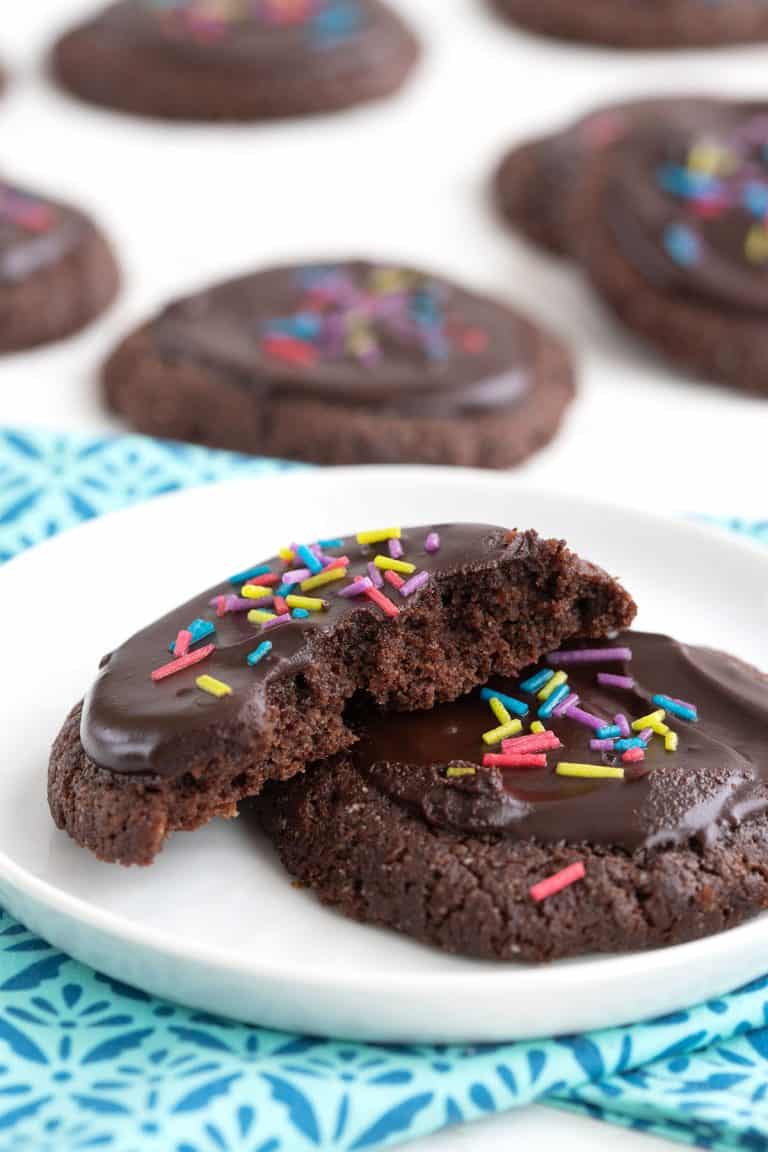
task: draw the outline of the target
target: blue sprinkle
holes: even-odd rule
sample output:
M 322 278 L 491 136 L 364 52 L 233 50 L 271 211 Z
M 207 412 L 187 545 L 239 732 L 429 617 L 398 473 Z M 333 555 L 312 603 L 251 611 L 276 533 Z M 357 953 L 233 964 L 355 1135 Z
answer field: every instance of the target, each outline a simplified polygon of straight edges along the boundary
M 621 737 L 621 729 L 615 725 L 608 725 L 597 730 L 596 736 L 600 739 L 610 739 L 618 737 Z
M 746 209 L 754 216 L 762 221 L 768 213 L 768 186 L 764 183 L 756 181 L 750 181 L 745 186 L 742 193 L 743 203 Z
M 626 751 L 633 748 L 647 748 L 645 741 L 638 737 L 634 737 L 618 740 L 616 741 L 614 747 L 616 751 Z
M 253 651 L 247 656 L 247 663 L 253 667 L 266 657 L 272 649 L 272 643 L 268 641 L 264 641 Z
M 288 335 L 301 340 L 312 341 L 318 336 L 321 330 L 321 322 L 319 317 L 312 313 L 300 313 L 292 317 L 280 318 L 271 321 L 269 327 L 271 332 Z
M 501 692 L 485 687 L 480 692 L 481 699 L 488 701 L 493 698 L 497 698 L 507 709 L 511 713 L 521 717 L 528 715 L 528 706 L 523 702 Z
M 282 583 L 275 588 L 274 595 L 286 597 L 286 595 L 295 593 L 295 586 L 288 584 Z
M 711 199 L 717 197 L 722 191 L 722 184 L 718 179 L 707 173 L 692 171 L 684 167 L 673 165 L 668 165 L 659 170 L 657 175 L 659 184 L 664 191 L 685 199 Z
M 306 619 L 310 616 L 310 612 L 308 610 L 301 608 L 296 608 L 291 611 L 291 615 L 293 619 L 301 620 Z
M 569 684 L 563 684 L 555 689 L 546 701 L 542 704 L 538 710 L 538 717 L 542 719 L 549 718 L 559 703 L 569 694 L 571 690 Z
M 187 629 L 191 634 L 190 646 L 215 633 L 216 629 L 214 624 L 201 618 L 197 618 L 189 625 Z M 175 639 L 167 646 L 169 650 L 173 655 L 176 642 Z
M 247 580 L 255 578 L 259 576 L 270 574 L 270 569 L 269 565 L 261 565 L 248 569 L 229 578 L 229 582 L 234 585 L 244 584 Z
M 329 549 L 341 549 L 344 545 L 344 541 L 340 538 L 336 538 L 332 539 L 319 540 L 320 550 L 325 551 Z
M 695 723 L 698 719 L 697 710 L 678 704 L 664 695 L 659 694 L 652 697 L 653 704 L 678 717 Z
M 357 6 L 347 0 L 342 0 L 337 3 L 319 11 L 313 20 L 313 29 L 316 42 L 321 46 L 328 46 L 352 36 L 359 28 L 361 24 L 361 14 Z
M 309 568 L 310 572 L 315 575 L 322 571 L 323 566 L 307 545 L 299 545 L 296 549 L 296 553 L 303 561 L 306 567 Z
M 521 690 L 532 693 L 537 691 L 543 687 L 554 675 L 554 671 L 549 669 L 544 669 L 520 683 Z
M 691 267 L 697 263 L 701 254 L 701 246 L 698 238 L 686 225 L 674 224 L 667 227 L 664 233 L 663 241 L 665 249 L 674 262 L 683 267 Z

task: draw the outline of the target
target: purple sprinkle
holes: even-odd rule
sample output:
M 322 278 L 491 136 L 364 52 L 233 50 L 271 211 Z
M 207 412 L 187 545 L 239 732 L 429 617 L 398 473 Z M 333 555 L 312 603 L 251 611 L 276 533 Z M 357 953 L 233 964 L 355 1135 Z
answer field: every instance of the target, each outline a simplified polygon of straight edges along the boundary
M 426 553 L 434 553 L 438 551 L 440 547 L 440 538 L 439 534 L 435 532 L 430 532 L 427 537 L 424 545 Z
M 567 713 L 568 718 L 593 729 L 597 730 L 606 726 L 606 721 L 575 706 L 571 706 Z
M 614 739 L 590 739 L 590 747 L 592 750 L 605 751 L 610 751 L 614 749 Z
M 591 649 L 582 649 L 551 653 L 547 658 L 547 662 L 554 665 L 562 665 L 588 663 L 597 663 L 611 661 L 628 661 L 632 659 L 632 649 L 624 647 Z
M 617 714 L 614 718 L 614 724 L 620 728 L 622 738 L 629 738 L 631 734 L 629 723 L 626 716 L 623 714 Z
M 338 595 L 345 598 L 351 598 L 361 595 L 369 588 L 373 587 L 373 583 L 371 579 L 362 575 L 351 584 L 339 590 Z
M 609 673 L 599 672 L 597 675 L 597 682 L 602 685 L 632 690 L 635 686 L 635 680 L 631 677 Z
M 399 590 L 401 597 L 406 598 L 426 585 L 430 578 L 427 572 L 423 571 L 417 573 L 410 578 Z
M 571 693 L 564 698 L 553 710 L 553 716 L 561 717 L 567 713 L 570 708 L 578 705 L 580 698 L 577 694 Z
M 285 572 L 282 576 L 282 583 L 291 586 L 310 578 L 312 574 L 308 568 L 300 568 Z
M 290 612 L 278 616 L 272 619 L 268 620 L 262 624 L 262 630 L 266 630 L 274 627 L 280 624 L 291 621 L 292 618 Z
M 403 555 L 403 548 L 400 540 L 396 538 L 393 538 L 388 541 L 388 548 L 391 559 L 401 559 Z
M 644 729 L 638 733 L 638 737 L 646 743 L 650 741 L 654 734 L 653 729 L 649 727 Z
M 384 583 L 382 575 L 380 571 L 373 562 L 369 562 L 367 566 L 370 579 L 375 588 L 382 588 Z
M 233 594 L 226 596 L 225 605 L 225 611 L 230 613 L 250 610 L 256 605 L 253 600 L 239 597 Z M 273 603 L 273 595 L 261 599 L 259 603 L 265 605 Z

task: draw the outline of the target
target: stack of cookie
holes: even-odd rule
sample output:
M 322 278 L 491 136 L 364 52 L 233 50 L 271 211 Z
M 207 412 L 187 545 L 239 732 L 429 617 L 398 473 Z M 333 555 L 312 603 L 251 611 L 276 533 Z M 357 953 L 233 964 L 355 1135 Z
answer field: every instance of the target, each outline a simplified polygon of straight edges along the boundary
M 72 711 L 54 747 L 49 768 L 49 802 L 56 824 L 99 858 L 124 864 L 150 864 L 173 831 L 194 829 L 216 816 L 233 817 L 244 799 L 291 872 L 347 916 L 391 927 L 445 949 L 488 958 L 541 960 L 583 952 L 648 947 L 701 936 L 734 924 L 768 905 L 765 728 L 768 718 L 768 679 L 722 653 L 684 646 L 666 637 L 627 631 L 636 606 L 620 584 L 555 540 L 493 526 L 453 524 L 365 530 L 352 537 L 289 544 L 275 557 L 250 566 L 154 623 L 105 658 L 86 700 Z

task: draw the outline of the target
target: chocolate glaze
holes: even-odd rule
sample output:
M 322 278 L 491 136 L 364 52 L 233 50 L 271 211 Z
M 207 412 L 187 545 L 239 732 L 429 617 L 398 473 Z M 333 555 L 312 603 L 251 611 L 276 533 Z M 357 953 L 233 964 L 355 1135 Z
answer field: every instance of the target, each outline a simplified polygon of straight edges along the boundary
M 98 765 L 123 773 L 150 772 L 170 776 L 184 769 L 185 749 L 213 725 L 243 717 L 251 734 L 263 723 L 269 686 L 299 672 L 313 661 L 313 640 L 319 632 L 332 631 L 353 614 L 373 613 L 381 618 L 381 610 L 364 597 L 345 600 L 336 593 L 349 579 L 306 594 L 327 600 L 328 610 L 264 630 L 248 622 L 245 611 L 218 618 L 209 601 L 215 596 L 240 591 L 229 580 L 206 591 L 143 630 L 103 660 L 99 676 L 85 699 L 81 729 L 81 741 L 88 756 Z M 485 567 L 504 555 L 524 558 L 530 537 L 527 533 L 516 534 L 508 541 L 506 530 L 490 526 L 463 524 L 405 529 L 402 538 L 405 558 L 436 579 Z M 150 678 L 152 670 L 172 660 L 168 645 L 197 617 L 215 622 L 215 653 L 200 663 L 156 684 Z M 387 554 L 387 545 L 361 546 L 349 537 L 340 549 L 329 549 L 326 555 L 350 558 L 349 578 L 367 573 L 367 564 L 377 553 Z M 230 684 L 233 694 L 219 700 L 195 687 L 196 676 L 208 674 Z M 245 657 L 267 638 L 274 645 L 269 656 L 252 669 Z M 405 601 L 386 583 L 383 591 L 404 613 L 419 601 L 419 591 Z M 437 553 L 425 552 L 425 540 L 430 531 L 438 531 L 441 543 Z M 297 566 L 272 559 L 267 561 L 277 573 Z
M 87 221 L 81 214 L 66 206 L 40 197 L 26 189 L 0 180 L 0 282 L 18 282 L 42 268 L 58 262 L 80 243 L 88 227 Z
M 630 851 L 713 838 L 720 828 L 768 807 L 768 678 L 724 653 L 681 644 L 666 636 L 628 631 L 615 640 L 589 642 L 589 648 L 628 645 L 634 650 L 632 663 L 569 668 L 569 682 L 581 698 L 581 707 L 609 721 L 623 711 L 631 721 L 654 710 L 650 697 L 660 692 L 698 705 L 699 723 L 670 718 L 669 724 L 679 735 L 679 751 L 668 754 L 657 736 L 646 753 L 647 776 L 637 779 L 589 781 L 556 776 L 557 762 L 620 763 L 618 755 L 590 750 L 589 743 L 595 732 L 566 718 L 547 720 L 565 747 L 548 754 L 548 769 L 500 769 L 482 767 L 482 733 L 497 725 L 488 705 L 476 694 L 432 710 L 366 719 L 360 727 L 360 740 L 349 753 L 360 771 L 383 793 L 420 813 L 429 823 L 461 833 L 620 847 Z M 598 669 L 634 676 L 637 690 L 603 688 L 595 681 Z M 490 685 L 529 703 L 533 720 L 535 698 L 520 691 L 518 680 L 493 679 Z M 453 763 L 478 765 L 476 776 L 447 780 L 444 769 Z
M 611 153 L 600 195 L 600 208 L 623 255 L 642 275 L 661 290 L 704 301 L 732 311 L 761 312 L 768 308 L 768 261 L 752 262 L 745 255 L 746 236 L 760 218 L 746 207 L 740 195 L 748 181 L 762 188 L 768 198 L 768 105 L 709 100 L 685 100 L 668 106 L 660 115 L 645 116 Z M 733 168 L 721 178 L 729 201 L 720 211 L 706 212 L 664 185 L 663 172 L 686 168 L 692 147 L 713 144 L 733 154 Z M 686 264 L 674 259 L 664 241 L 669 229 L 682 227 L 692 236 L 699 249 L 697 257 Z
M 449 415 L 464 411 L 490 410 L 517 405 L 530 391 L 536 353 L 536 337 L 530 325 L 505 306 L 420 271 L 397 269 L 414 279 L 415 286 L 439 300 L 449 339 L 443 356 L 430 355 L 423 345 L 384 319 L 376 323 L 379 357 L 371 361 L 344 353 L 321 359 L 309 366 L 284 362 L 266 353 L 263 340 L 273 321 L 300 313 L 307 295 L 304 278 L 312 268 L 278 267 L 224 283 L 169 306 L 150 326 L 153 343 L 161 355 L 199 362 L 264 395 L 319 400 L 414 415 Z M 373 275 L 387 269 L 361 260 L 335 266 L 364 293 Z M 463 339 L 480 332 L 484 346 L 465 347 Z

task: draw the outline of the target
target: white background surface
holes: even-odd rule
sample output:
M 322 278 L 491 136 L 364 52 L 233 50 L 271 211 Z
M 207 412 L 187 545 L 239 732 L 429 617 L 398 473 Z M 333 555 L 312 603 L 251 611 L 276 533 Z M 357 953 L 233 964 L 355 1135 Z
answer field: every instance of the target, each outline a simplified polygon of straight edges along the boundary
M 96 430 L 111 426 L 98 404 L 94 370 L 117 336 L 172 294 L 267 260 L 362 253 L 409 260 L 447 272 L 524 306 L 568 338 L 582 361 L 582 392 L 559 441 L 524 469 L 532 482 L 639 504 L 764 516 L 768 404 L 677 377 L 613 327 L 573 272 L 505 235 L 488 207 L 485 179 L 505 145 L 615 96 L 671 91 L 761 92 L 768 49 L 642 56 L 559 47 L 515 33 L 496 22 L 480 0 L 401 0 L 399 5 L 424 33 L 426 60 L 403 98 L 377 108 L 312 122 L 245 128 L 168 127 L 91 110 L 62 98 L 42 81 L 37 65 L 52 32 L 92 6 L 82 0 L 37 0 L 5 14 L 0 52 L 16 74 L 14 85 L 0 107 L 0 167 L 8 176 L 71 198 L 96 212 L 116 241 L 126 274 L 125 294 L 109 315 L 86 334 L 61 346 L 0 361 L 0 421 Z M 656 1141 L 536 1110 L 423 1143 L 424 1152 L 454 1152 L 519 1146 L 547 1149 L 566 1135 L 573 1150 L 599 1145 L 651 1151 Z

